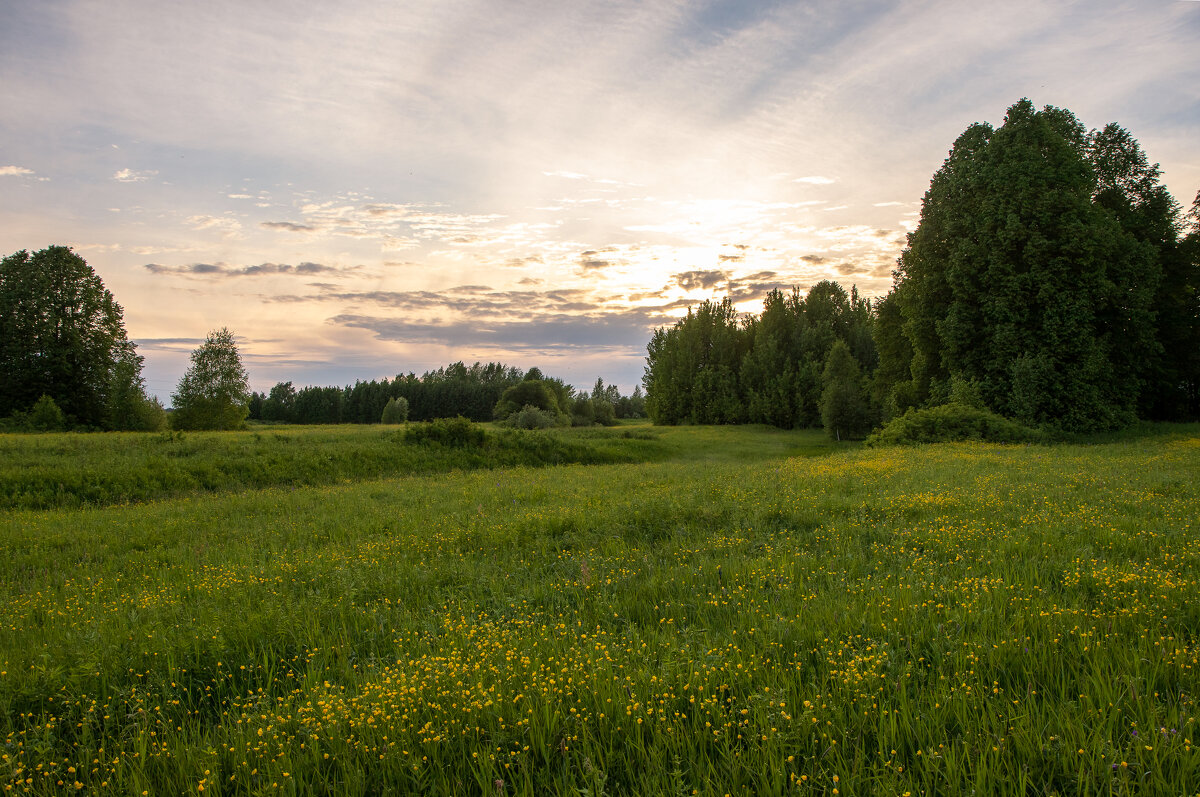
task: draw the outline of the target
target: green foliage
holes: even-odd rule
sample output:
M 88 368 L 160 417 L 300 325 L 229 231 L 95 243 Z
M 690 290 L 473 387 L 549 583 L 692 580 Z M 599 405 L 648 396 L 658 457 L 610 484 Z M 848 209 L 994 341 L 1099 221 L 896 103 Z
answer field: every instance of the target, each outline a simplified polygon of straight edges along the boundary
M 209 333 L 204 343 L 191 354 L 191 365 L 180 381 L 172 397 L 173 403 L 172 427 L 181 430 L 228 430 L 242 428 L 249 411 L 248 375 L 242 365 L 233 334 L 226 327 Z
M 636 419 L 646 417 L 645 398 L 640 385 L 634 387 L 634 389 L 630 396 L 618 398 L 615 408 L 615 415 L 617 419 Z
M 872 402 L 880 411 L 885 421 L 902 414 L 915 404 L 915 394 L 910 367 L 913 361 L 913 347 L 904 330 L 904 319 L 901 311 L 898 290 L 894 290 L 876 303 L 873 334 L 878 356 L 878 366 L 872 377 L 871 384 Z
M 942 405 L 923 409 L 911 409 L 874 432 L 866 440 L 867 445 L 894 445 L 959 441 L 984 441 L 992 443 L 1032 443 L 1045 442 L 1049 439 L 1047 434 L 998 415 L 979 406 L 953 402 Z
M 506 389 L 495 406 L 492 416 L 498 420 L 506 419 L 526 406 L 532 406 L 554 415 L 562 411 L 553 390 L 541 379 L 529 379 L 520 382 Z
M 953 376 L 950 381 L 948 403 L 958 404 L 967 407 L 981 409 L 986 409 L 978 383 Z
M 133 344 L 122 341 L 115 349 L 114 367 L 111 374 L 104 428 L 120 431 L 160 431 L 167 427 L 167 414 L 157 398 L 146 396 L 144 379 L 141 374 L 143 358 L 137 354 Z
M 413 374 L 400 375 L 392 379 L 361 381 L 345 388 L 308 386 L 296 389 L 290 381 L 276 384 L 268 394 L 253 393 L 248 400 L 249 417 L 254 420 L 305 424 L 378 423 L 389 400 L 402 398 L 409 403 L 409 420 L 426 421 L 442 417 L 462 416 L 474 421 L 505 420 L 529 404 L 554 413 L 560 426 L 570 425 L 576 396 L 574 388 L 558 378 L 544 376 L 538 368 L 531 368 L 523 379 L 520 371 L 497 363 L 466 365 L 460 362 L 418 377 Z M 613 406 L 611 417 L 605 409 L 592 408 L 587 424 L 595 423 L 597 416 L 604 421 L 645 417 L 645 400 L 640 388 L 636 388 L 630 397 L 621 397 L 616 386 L 603 386 L 604 400 Z M 581 416 L 588 411 L 580 408 Z
M 823 388 L 820 405 L 820 413 L 826 434 L 833 440 L 859 439 L 865 436 L 873 424 L 873 414 L 869 405 L 858 363 L 844 340 L 837 340 L 831 348 L 822 375 Z
M 65 246 L 52 246 L 31 254 L 23 250 L 0 260 L 0 416 L 28 409 L 40 395 L 48 395 L 63 410 L 68 422 L 91 428 L 127 429 L 139 422 L 146 398 L 140 372 L 142 360 L 126 337 L 121 308 L 89 265 Z
M 31 429 L 44 432 L 60 431 L 66 428 L 66 419 L 62 411 L 51 397 L 43 394 L 33 405 L 28 415 L 27 423 Z
M 1048 107 L 1039 112 L 1025 99 L 1011 107 L 1001 128 L 974 124 L 961 135 L 924 197 L 921 220 L 901 258 L 892 293 L 882 304 L 876 334 L 882 365 L 872 392 L 890 417 L 909 407 L 945 402 L 952 379 L 974 383 L 984 406 L 1030 425 L 1078 431 L 1120 427 L 1132 421 L 1138 406 L 1157 406 L 1160 416 L 1178 413 L 1181 377 L 1164 356 L 1166 341 L 1182 353 L 1191 312 L 1167 312 L 1191 280 L 1178 247 L 1177 208 L 1133 138 L 1115 124 L 1089 134 L 1069 111 Z
M 400 424 L 407 421 L 408 413 L 409 409 L 407 399 L 402 396 L 391 398 L 385 406 L 381 418 L 382 424 Z
M 878 357 L 871 331 L 875 317 L 869 302 L 829 280 L 815 284 L 805 297 L 796 289 L 788 296 L 777 290 L 767 295 L 761 317 L 749 316 L 738 326 L 730 300 L 718 305 L 706 302 L 671 328 L 657 330 L 649 345 L 646 371 L 647 411 L 657 424 L 761 422 L 783 428 L 803 428 L 820 424 L 821 373 L 833 343 L 843 341 L 868 373 L 874 371 Z
M 527 405 L 520 410 L 510 415 L 504 423 L 508 426 L 520 429 L 550 429 L 559 425 L 558 416 L 538 407 L 531 405 Z
M 692 424 L 735 423 L 743 419 L 744 413 L 738 387 L 738 370 L 746 348 L 745 334 L 739 327 L 733 303 L 727 298 L 718 303 L 704 301 L 670 329 L 656 329 L 648 346 L 647 367 L 643 382 L 646 388 L 646 408 L 650 418 L 660 424 Z
M 435 444 L 448 447 L 465 448 L 480 448 L 487 442 L 488 434 L 483 428 L 460 416 L 448 419 L 436 419 L 430 422 L 411 425 L 405 431 L 405 442 L 412 444 Z
M 596 423 L 602 426 L 614 426 L 617 422 L 615 407 L 613 403 L 606 400 L 598 400 L 594 398 L 591 400 L 594 408 L 593 416 Z
M 586 391 L 576 397 L 572 404 L 571 415 L 571 425 L 574 427 L 586 427 L 594 425 L 596 421 L 595 414 L 595 406 Z
M 267 396 L 261 398 L 257 416 L 252 410 L 249 416 L 269 422 L 296 422 L 297 392 L 291 381 L 274 384 Z

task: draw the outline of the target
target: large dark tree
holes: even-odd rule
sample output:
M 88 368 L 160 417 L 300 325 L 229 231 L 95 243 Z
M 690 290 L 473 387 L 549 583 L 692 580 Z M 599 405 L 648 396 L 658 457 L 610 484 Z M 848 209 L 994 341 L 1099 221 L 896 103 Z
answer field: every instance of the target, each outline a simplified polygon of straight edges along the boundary
M 1151 213 L 1126 221 L 1122 215 L 1132 194 L 1154 203 L 1162 198 L 1123 130 L 1111 126 L 1089 138 L 1073 114 L 1050 106 L 1039 112 L 1025 99 L 1010 108 L 1001 128 L 976 123 L 960 137 L 925 195 L 919 227 L 911 235 L 897 269 L 894 295 L 911 349 L 910 380 L 890 386 L 891 397 L 929 404 L 946 399 L 952 379 L 975 384 L 989 408 L 1033 424 L 1079 430 L 1120 426 L 1133 418 L 1145 381 L 1148 364 L 1159 349 L 1154 326 L 1154 301 L 1162 273 L 1155 247 L 1134 230 L 1157 223 Z M 895 363 L 888 361 L 888 375 L 895 379 Z
M 136 417 L 146 403 L 140 373 L 141 360 L 126 337 L 121 308 L 89 265 L 67 247 L 52 246 L 37 252 L 18 251 L 0 261 L 0 417 L 29 409 L 43 394 L 51 397 L 73 423 L 101 428 L 135 428 L 141 423 Z

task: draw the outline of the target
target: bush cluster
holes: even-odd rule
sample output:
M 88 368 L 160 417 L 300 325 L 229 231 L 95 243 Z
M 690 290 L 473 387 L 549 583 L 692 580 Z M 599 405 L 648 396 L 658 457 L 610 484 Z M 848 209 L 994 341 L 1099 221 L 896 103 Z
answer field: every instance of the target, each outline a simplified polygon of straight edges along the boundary
M 522 409 L 509 415 L 503 423 L 507 426 L 518 429 L 547 429 L 556 427 L 559 423 L 558 417 L 553 412 L 531 405 L 525 405 Z
M 459 416 L 455 418 L 439 419 L 410 426 L 405 431 L 404 442 L 412 444 L 439 444 L 446 447 L 463 448 L 479 448 L 486 444 L 488 437 L 487 432 L 464 417 Z
M 982 408 L 954 402 L 924 409 L 911 409 L 879 429 L 867 438 L 866 445 L 894 445 L 971 440 L 999 443 L 1020 443 L 1043 442 L 1047 440 L 1046 434 Z

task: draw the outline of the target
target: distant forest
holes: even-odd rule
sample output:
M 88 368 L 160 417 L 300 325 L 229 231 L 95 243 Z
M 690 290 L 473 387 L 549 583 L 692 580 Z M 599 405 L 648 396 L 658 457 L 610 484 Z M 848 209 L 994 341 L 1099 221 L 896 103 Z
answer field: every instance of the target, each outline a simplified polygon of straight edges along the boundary
M 347 387 L 293 387 L 292 382 L 278 383 L 267 393 L 252 393 L 249 402 L 249 417 L 254 420 L 308 424 L 355 423 L 379 423 L 388 404 L 402 398 L 405 408 L 402 420 L 426 421 L 438 418 L 461 416 L 474 421 L 505 421 L 528 405 L 551 416 L 552 425 L 586 425 L 609 422 L 616 419 L 646 417 L 640 387 L 630 396 L 621 396 L 617 388 L 598 379 L 592 391 L 578 391 L 559 379 L 545 377 L 539 369 L 522 370 L 499 363 L 465 365 L 461 361 L 418 376 L 412 373 L 389 379 L 361 381 Z

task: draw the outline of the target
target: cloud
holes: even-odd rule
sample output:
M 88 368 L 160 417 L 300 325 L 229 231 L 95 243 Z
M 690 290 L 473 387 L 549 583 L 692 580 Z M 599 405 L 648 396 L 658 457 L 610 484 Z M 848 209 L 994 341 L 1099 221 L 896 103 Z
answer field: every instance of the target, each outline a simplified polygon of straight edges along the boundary
M 805 176 L 807 177 L 794 178 L 793 182 L 817 185 L 826 185 L 836 183 L 835 179 L 822 176 Z
M 211 229 L 219 231 L 226 237 L 235 238 L 240 238 L 241 222 L 228 216 L 195 215 L 186 219 L 192 226 L 194 230 L 204 230 Z
M 614 261 L 600 258 L 601 252 L 597 250 L 587 250 L 581 253 L 577 263 L 584 271 L 607 268 L 614 265 Z M 605 250 L 606 252 L 612 250 Z
M 827 258 L 819 255 L 807 254 L 809 255 L 804 255 L 799 258 L 801 260 L 815 265 L 826 262 Z
M 903 206 L 909 203 L 904 202 L 896 201 L 887 201 L 885 202 L 881 202 L 873 203 L 873 207 L 886 207 Z
M 795 282 L 778 279 L 777 273 L 772 271 L 764 271 L 731 279 L 728 284 L 728 296 L 736 303 L 741 304 L 762 299 L 773 290 L 788 292 L 795 286 Z
M 695 270 L 675 274 L 672 278 L 675 284 L 687 291 L 702 290 L 707 290 L 729 281 L 729 273 L 725 271 L 713 270 Z
M 512 268 L 518 268 L 544 265 L 545 261 L 542 255 L 528 255 L 526 256 L 509 258 L 504 262 L 504 266 Z M 523 278 L 522 283 L 526 282 Z
M 311 296 L 274 296 L 269 301 L 304 302 L 337 302 L 355 304 L 369 303 L 394 309 L 432 314 L 449 312 L 478 319 L 515 318 L 528 318 L 541 313 L 581 312 L 588 313 L 599 311 L 616 297 L 597 297 L 592 291 L 583 289 L 563 289 L 543 291 L 493 291 L 484 286 L 461 286 L 457 289 L 441 291 L 398 291 L 382 290 L 329 292 Z
M 352 268 L 339 268 L 312 262 L 302 262 L 296 265 L 271 263 L 266 263 L 238 267 L 224 264 L 195 263 L 178 266 L 167 266 L 154 263 L 147 264 L 143 267 L 153 274 L 166 275 L 201 276 L 207 277 L 214 276 L 223 278 L 283 275 L 309 276 L 328 273 L 343 273 L 356 270 Z
M 114 173 L 112 179 L 125 183 L 141 182 L 145 181 L 150 177 L 158 174 L 158 170 L 152 170 L 136 171 L 128 168 L 124 168 Z
M 481 323 L 473 320 L 454 322 L 428 322 L 350 313 L 333 316 L 328 322 L 334 325 L 368 330 L 380 339 L 411 344 L 432 344 L 454 347 L 483 347 L 522 352 L 547 352 L 558 351 L 644 353 L 646 343 L 653 328 L 669 320 L 658 314 L 638 309 L 592 315 L 550 314 L 523 321 L 498 321 Z
M 0 176 L 21 176 L 32 175 L 36 172 L 30 169 L 13 165 L 9 165 L 0 167 Z
M 265 221 L 260 223 L 259 226 L 266 229 L 275 229 L 293 232 L 315 232 L 316 228 L 310 225 L 278 221 Z
M 479 247 L 514 241 L 527 241 L 531 235 L 529 225 L 497 225 L 506 217 L 502 214 L 464 214 L 444 211 L 443 206 L 435 204 L 409 204 L 347 201 L 352 198 L 348 195 L 323 202 L 306 202 L 298 207 L 303 221 L 269 220 L 260 222 L 258 226 L 265 229 L 306 233 L 316 237 L 345 237 L 377 241 L 381 251 L 402 251 L 429 243 L 460 247 L 466 246 Z
M 163 337 L 159 338 L 137 338 L 132 340 L 140 349 L 147 350 L 178 351 L 183 350 L 183 347 L 193 348 L 205 342 L 205 338 L 175 337 Z

